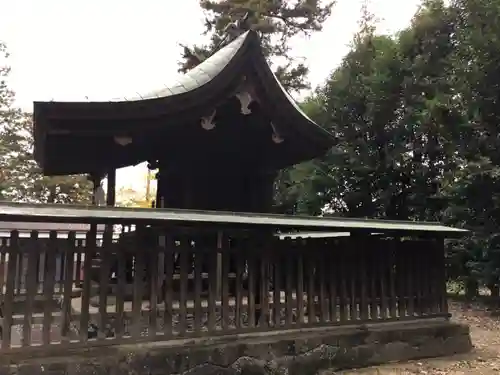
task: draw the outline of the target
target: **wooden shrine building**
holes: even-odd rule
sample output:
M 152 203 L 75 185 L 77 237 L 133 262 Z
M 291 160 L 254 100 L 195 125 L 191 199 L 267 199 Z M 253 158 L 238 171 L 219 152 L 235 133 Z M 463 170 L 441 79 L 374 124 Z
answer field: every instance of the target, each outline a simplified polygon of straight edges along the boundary
M 278 170 L 291 165 L 323 155 L 334 143 L 334 137 L 307 117 L 289 96 L 271 71 L 262 53 L 257 33 L 248 31 L 180 78 L 175 85 L 144 96 L 139 100 L 103 103 L 71 103 L 55 102 L 35 103 L 35 157 L 47 175 L 57 175 L 89 173 L 97 180 L 119 168 L 147 161 L 153 169 L 159 168 L 157 202 L 163 201 L 164 207 L 173 208 L 243 212 L 270 212 L 272 208 L 273 181 Z
M 244 30 L 170 86 L 136 99 L 113 102 L 36 102 L 34 106 L 35 157 L 46 175 L 89 174 L 97 187 L 106 175 L 108 179 L 107 207 L 0 204 L 0 220 L 16 222 L 75 223 L 89 225 L 84 241 L 77 240 L 74 230 L 65 231 L 63 244 L 55 228 L 43 244 L 36 229 L 22 244 L 17 230 L 13 230 L 1 246 L 3 325 L 0 365 L 23 362 L 30 373 L 41 373 L 40 364 L 26 359 L 43 355 L 59 365 L 50 373 L 109 373 L 109 368 L 140 368 L 148 373 L 174 374 L 204 368 L 202 373 L 269 373 L 312 374 L 325 367 L 337 369 L 374 364 L 386 361 L 450 354 L 471 349 L 468 328 L 450 322 L 447 308 L 444 240 L 467 232 L 434 223 L 273 215 L 273 182 L 280 169 L 324 155 L 335 143 L 334 137 L 307 117 L 279 83 L 265 59 L 257 32 Z M 156 209 L 115 208 L 115 170 L 147 161 L 150 168 L 159 169 Z M 36 278 L 39 252 L 45 254 L 44 278 Z M 76 355 L 84 347 L 88 354 L 69 363 L 60 356 Z M 55 259 L 64 259 L 63 271 L 55 278 Z M 21 259 L 28 272 L 17 275 Z M 97 238 L 97 225 L 106 226 L 103 235 Z

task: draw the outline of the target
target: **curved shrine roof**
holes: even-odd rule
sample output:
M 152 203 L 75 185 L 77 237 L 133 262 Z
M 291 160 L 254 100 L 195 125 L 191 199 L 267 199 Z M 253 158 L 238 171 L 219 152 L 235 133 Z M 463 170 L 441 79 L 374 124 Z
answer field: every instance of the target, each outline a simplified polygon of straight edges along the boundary
M 117 168 L 142 162 L 142 155 L 129 148 L 110 146 L 106 151 L 104 139 L 111 143 L 117 137 L 132 136 L 150 131 L 163 131 L 167 128 L 198 119 L 235 92 L 242 80 L 248 78 L 254 86 L 272 122 L 282 133 L 291 133 L 296 140 L 297 158 L 290 158 L 290 164 L 320 156 L 334 144 L 334 137 L 307 117 L 281 85 L 269 67 L 262 52 L 258 35 L 252 31 L 247 31 L 194 68 L 179 78 L 175 84 L 147 94 L 133 100 L 101 102 L 34 102 L 34 115 L 35 158 L 47 175 L 55 174 L 89 173 L 98 168 L 110 167 Z M 303 153 L 297 145 L 304 145 Z M 96 152 L 92 158 L 91 151 Z

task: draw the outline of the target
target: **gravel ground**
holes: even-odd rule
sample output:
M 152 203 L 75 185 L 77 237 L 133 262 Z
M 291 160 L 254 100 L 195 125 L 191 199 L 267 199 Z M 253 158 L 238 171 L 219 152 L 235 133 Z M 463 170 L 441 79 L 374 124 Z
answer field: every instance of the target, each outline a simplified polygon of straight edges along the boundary
M 333 375 L 337 374 L 350 375 L 417 375 L 496 375 L 500 374 L 500 317 L 492 317 L 490 312 L 481 304 L 450 302 L 450 310 L 453 315 L 453 320 L 468 324 L 471 330 L 471 335 L 474 346 L 473 351 L 466 354 L 437 359 L 422 360 L 404 363 L 387 365 L 369 368 L 339 372 L 330 372 L 326 371 L 321 375 Z

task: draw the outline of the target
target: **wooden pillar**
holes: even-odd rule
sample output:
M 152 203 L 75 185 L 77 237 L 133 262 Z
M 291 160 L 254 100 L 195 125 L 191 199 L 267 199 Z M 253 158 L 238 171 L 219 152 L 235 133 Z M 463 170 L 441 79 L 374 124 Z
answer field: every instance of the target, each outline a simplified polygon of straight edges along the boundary
M 106 204 L 107 207 L 114 207 L 116 199 L 116 168 L 110 168 L 107 173 L 107 181 Z M 106 224 L 105 233 L 104 232 L 103 243 L 108 244 L 112 242 L 113 236 L 113 224 Z
M 116 169 L 113 168 L 108 171 L 107 176 L 107 186 L 106 201 L 106 205 L 109 207 L 114 207 L 116 202 Z
M 216 265 L 217 269 L 216 284 L 216 289 L 217 297 L 221 302 L 222 298 L 222 261 L 223 241 L 225 240 L 224 235 L 222 231 L 218 231 L 217 234 L 217 256 Z
M 93 188 L 92 205 L 96 207 L 99 203 L 97 197 L 97 192 L 100 187 L 100 184 L 103 176 L 102 173 L 90 173 L 90 178 L 93 184 Z M 90 224 L 90 230 L 87 234 L 87 238 L 89 238 L 93 242 L 90 246 L 90 248 L 94 248 L 96 245 L 97 223 L 94 220 Z M 85 284 L 87 278 L 91 278 L 93 275 L 84 273 L 82 282 Z M 86 251 L 85 258 L 89 256 L 89 255 Z M 86 246 L 89 247 L 89 245 L 87 242 Z M 87 260 L 84 261 L 87 263 Z
M 167 191 L 168 187 L 165 180 L 168 180 L 168 173 L 163 169 L 161 165 L 157 168 L 159 169 L 155 176 L 157 185 L 156 190 L 156 208 L 170 208 L 166 200 L 169 192 Z
M 96 196 L 97 192 L 98 188 L 99 189 L 102 178 L 102 174 L 97 172 L 94 172 L 89 175 L 88 179 L 92 182 L 93 186 L 92 188 L 93 192 L 92 199 L 92 205 L 94 205 L 94 206 L 98 204 Z
M 92 204 L 93 206 L 97 205 L 97 201 L 96 196 L 97 188 L 96 181 L 94 177 L 95 176 L 91 176 L 91 180 L 93 184 L 92 189 Z

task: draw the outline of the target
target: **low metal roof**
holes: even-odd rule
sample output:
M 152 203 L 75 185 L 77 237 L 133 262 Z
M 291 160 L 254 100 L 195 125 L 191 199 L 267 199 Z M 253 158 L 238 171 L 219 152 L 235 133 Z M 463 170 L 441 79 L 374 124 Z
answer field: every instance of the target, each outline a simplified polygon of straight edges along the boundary
M 438 223 L 345 218 L 337 217 L 320 217 L 243 213 L 166 209 L 134 208 L 105 207 L 62 205 L 29 204 L 17 203 L 0 203 L 0 220 L 9 221 L 39 222 L 43 221 L 52 222 L 83 223 L 147 223 L 160 222 L 180 224 L 199 224 L 230 225 L 234 227 L 246 228 L 259 227 L 272 227 L 277 230 L 284 231 L 297 230 L 349 232 L 358 231 L 382 233 L 380 232 L 433 233 L 449 237 L 464 236 L 468 230 L 449 227 Z
M 16 230 L 23 232 L 28 232 L 35 231 L 47 233 L 51 231 L 66 232 L 74 231 L 75 232 L 82 232 L 84 233 L 90 230 L 90 224 L 84 223 L 72 223 L 44 222 L 40 222 L 0 221 L 0 231 L 5 232 Z M 104 231 L 104 225 L 98 225 L 97 230 L 99 232 Z
M 311 232 L 310 231 L 306 232 L 302 232 L 281 233 L 276 235 L 280 240 L 289 239 L 312 238 L 317 239 L 332 238 L 347 237 L 351 236 L 351 232 L 325 232 L 321 231 Z M 372 236 L 382 235 L 382 233 L 368 233 Z

